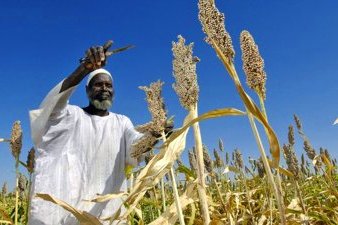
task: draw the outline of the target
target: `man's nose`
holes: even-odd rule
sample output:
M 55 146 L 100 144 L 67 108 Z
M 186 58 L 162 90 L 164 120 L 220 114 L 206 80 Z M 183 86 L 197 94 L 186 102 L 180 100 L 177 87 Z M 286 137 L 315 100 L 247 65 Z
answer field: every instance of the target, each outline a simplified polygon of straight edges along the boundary
M 102 87 L 103 90 L 109 90 L 108 85 L 103 84 Z

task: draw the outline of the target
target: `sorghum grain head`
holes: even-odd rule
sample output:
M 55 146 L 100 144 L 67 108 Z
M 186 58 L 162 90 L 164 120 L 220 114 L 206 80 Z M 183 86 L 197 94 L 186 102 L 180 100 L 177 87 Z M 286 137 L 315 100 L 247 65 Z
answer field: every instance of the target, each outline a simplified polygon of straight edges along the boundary
M 230 153 L 226 152 L 226 163 L 228 166 L 230 159 L 229 154 Z
M 132 151 L 131 156 L 135 158 L 137 158 L 140 156 L 144 153 L 150 151 L 154 145 L 157 141 L 157 138 L 152 135 L 149 133 L 145 133 L 136 143 L 132 145 Z
M 151 151 L 149 151 L 145 156 L 145 162 L 147 165 L 154 156 L 154 153 Z
M 214 1 L 208 0 L 199 0 L 198 4 L 199 12 L 199 19 L 202 25 L 203 31 L 206 35 L 205 41 L 209 44 L 214 48 L 215 48 L 214 44 L 218 46 L 218 47 L 229 61 L 233 61 L 235 54 L 234 48 L 233 47 L 231 38 L 225 27 L 225 22 L 224 24 L 225 19 L 224 14 L 219 12 L 215 5 Z
M 324 151 L 324 153 L 327 158 L 327 159 L 331 161 L 331 156 L 326 148 Z
M 265 172 L 264 165 L 261 157 L 256 163 L 257 168 L 259 176 L 262 178 L 264 177 Z
M 193 57 L 192 53 L 193 43 L 185 46 L 185 40 L 182 36 L 178 36 L 178 41 L 172 43 L 172 50 L 174 58 L 173 61 L 173 73 L 176 82 L 172 85 L 175 91 L 179 97 L 180 102 L 183 107 L 188 110 L 198 102 L 199 88 L 197 81 L 196 74 L 196 63 L 198 62 L 197 57 Z
M 22 146 L 22 130 L 21 126 L 20 121 L 15 121 L 12 128 L 11 138 L 10 145 L 12 153 L 12 154 L 17 161 L 18 161 Z
M 245 173 L 251 173 L 250 169 L 246 166 L 245 167 Z
M 27 181 L 26 177 L 22 174 L 21 173 L 19 174 L 18 187 L 20 192 L 24 192 L 26 189 L 27 185 Z
M 166 116 L 165 105 L 163 99 L 161 95 L 162 91 L 162 86 L 164 83 L 159 80 L 159 81 L 151 83 L 149 87 L 143 86 L 139 87 L 140 89 L 145 91 L 146 95 L 146 100 L 148 104 L 148 108 L 150 112 L 152 117 L 152 121 L 151 125 L 148 125 L 149 130 L 148 131 L 155 134 L 160 135 L 162 131 L 164 131 L 165 124 L 167 119 Z
M 141 133 L 145 133 L 150 132 L 152 131 L 154 126 L 153 121 L 150 121 L 150 122 L 140 125 L 136 126 L 135 129 L 136 130 Z
M 258 95 L 265 99 L 266 97 L 266 90 L 265 86 L 267 77 L 264 68 L 264 61 L 259 52 L 258 46 L 255 43 L 254 39 L 248 31 L 242 31 L 240 36 L 240 40 L 242 53 L 243 69 L 246 75 L 247 81 L 247 85 L 252 89 L 256 91 Z
M 219 154 L 215 148 L 214 150 L 213 154 L 214 152 L 215 162 L 215 167 L 217 168 L 221 168 L 224 164 L 224 163 L 221 158 Z
M 33 173 L 35 165 L 35 151 L 34 147 L 32 147 L 28 154 L 27 160 L 26 164 L 27 162 L 27 169 L 29 173 Z
M 290 145 L 293 146 L 295 144 L 294 131 L 293 127 L 291 124 L 288 128 L 288 140 Z
M 315 158 L 316 154 L 315 150 L 313 149 L 310 143 L 306 140 L 304 142 L 304 149 L 309 159 L 313 160 Z
M 189 156 L 189 160 L 190 166 L 193 171 L 197 171 L 197 167 L 198 169 L 197 164 L 196 157 L 193 150 L 188 152 Z
M 302 125 L 300 120 L 298 116 L 294 114 L 294 118 L 296 125 L 296 126 L 298 130 L 302 130 Z
M 298 178 L 299 174 L 298 160 L 293 149 L 290 144 L 286 145 L 283 145 L 283 149 L 285 160 L 286 158 L 286 163 L 288 167 L 288 170 L 292 172 L 295 177 Z
M 243 169 L 244 165 L 242 155 L 239 149 L 235 149 L 234 154 L 235 159 L 234 162 L 235 160 L 235 165 L 239 168 Z
M 219 147 L 220 151 L 222 151 L 223 153 L 224 149 L 224 145 L 222 140 L 220 137 L 219 142 Z
M 7 182 L 4 182 L 3 186 L 2 187 L 1 196 L 4 197 L 6 196 L 8 191 Z
M 203 146 L 203 154 L 205 169 L 206 169 L 208 173 L 212 174 L 213 172 L 213 163 L 208 152 L 208 150 L 206 146 L 204 144 Z

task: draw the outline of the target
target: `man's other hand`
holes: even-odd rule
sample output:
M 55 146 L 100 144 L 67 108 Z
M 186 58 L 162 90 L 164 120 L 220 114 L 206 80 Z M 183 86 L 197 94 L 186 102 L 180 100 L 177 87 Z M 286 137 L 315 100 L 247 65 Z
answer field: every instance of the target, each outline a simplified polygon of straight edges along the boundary
M 164 131 L 167 139 L 173 132 L 174 126 L 174 122 L 173 118 L 174 118 L 173 116 L 171 117 L 170 118 L 166 120 L 165 128 Z

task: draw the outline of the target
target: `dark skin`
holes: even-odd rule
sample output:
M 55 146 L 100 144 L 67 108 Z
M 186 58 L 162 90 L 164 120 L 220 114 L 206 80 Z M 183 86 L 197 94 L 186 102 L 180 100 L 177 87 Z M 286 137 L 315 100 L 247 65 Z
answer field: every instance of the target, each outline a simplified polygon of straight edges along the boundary
M 74 72 L 69 75 L 64 81 L 61 88 L 60 93 L 72 87 L 77 85 L 91 72 L 97 69 L 104 67 L 106 63 L 107 58 L 105 54 L 111 46 L 112 44 L 111 42 L 107 42 L 104 46 L 100 46 L 90 47 L 86 52 L 86 58 L 88 59 L 83 62 L 76 68 Z M 110 86 L 111 90 L 107 90 L 111 92 L 111 98 L 113 97 L 113 93 L 112 84 L 111 80 L 109 76 L 110 81 L 108 81 L 104 77 L 108 76 L 103 74 L 98 74 L 92 79 L 89 85 L 86 89 L 87 94 L 93 92 L 99 95 L 103 90 Z M 103 116 L 107 116 L 110 112 L 107 110 L 102 110 L 95 108 L 90 102 L 89 105 L 83 109 L 87 112 L 92 115 Z M 98 79 L 98 84 L 95 83 L 95 88 L 92 84 Z M 106 81 L 102 81 L 103 78 Z
M 106 53 L 111 46 L 113 42 L 108 42 L 103 46 L 99 46 L 91 47 L 87 50 L 85 55 L 88 60 L 83 61 L 75 70 L 75 71 L 68 76 L 64 81 L 61 88 L 60 93 L 72 87 L 77 85 L 91 72 L 97 69 L 101 68 L 105 66 L 107 62 L 107 58 Z M 112 99 L 114 95 L 114 91 L 111 78 L 105 74 L 98 74 L 93 77 L 89 84 L 86 88 L 87 95 L 92 97 L 100 101 L 108 99 Z M 103 117 L 109 115 L 109 110 L 102 110 L 98 109 L 89 102 L 88 106 L 82 109 L 86 112 L 91 115 L 95 115 Z M 173 124 L 167 123 L 165 127 L 165 133 L 169 136 L 172 132 L 173 128 Z M 153 135 L 159 137 L 159 134 L 155 134 Z
M 96 74 L 91 80 L 89 84 L 86 88 L 87 96 L 100 101 L 105 100 L 112 100 L 112 99 L 114 95 L 114 91 L 111 78 L 108 75 L 104 74 Z M 105 116 L 109 115 L 109 111 L 107 110 L 102 110 L 98 109 L 89 102 L 89 105 L 82 109 L 87 113 L 92 115 Z

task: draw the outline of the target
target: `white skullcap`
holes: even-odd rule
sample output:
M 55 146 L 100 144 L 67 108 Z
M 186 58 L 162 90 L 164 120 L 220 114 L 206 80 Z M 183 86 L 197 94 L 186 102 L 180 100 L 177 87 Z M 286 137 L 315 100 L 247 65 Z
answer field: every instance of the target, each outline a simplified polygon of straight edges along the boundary
M 113 81 L 112 75 L 106 70 L 102 68 L 98 69 L 97 69 L 93 71 L 90 73 L 89 73 L 86 85 L 88 86 L 91 80 L 95 75 L 100 74 L 104 74 L 108 75 L 111 79 Z

